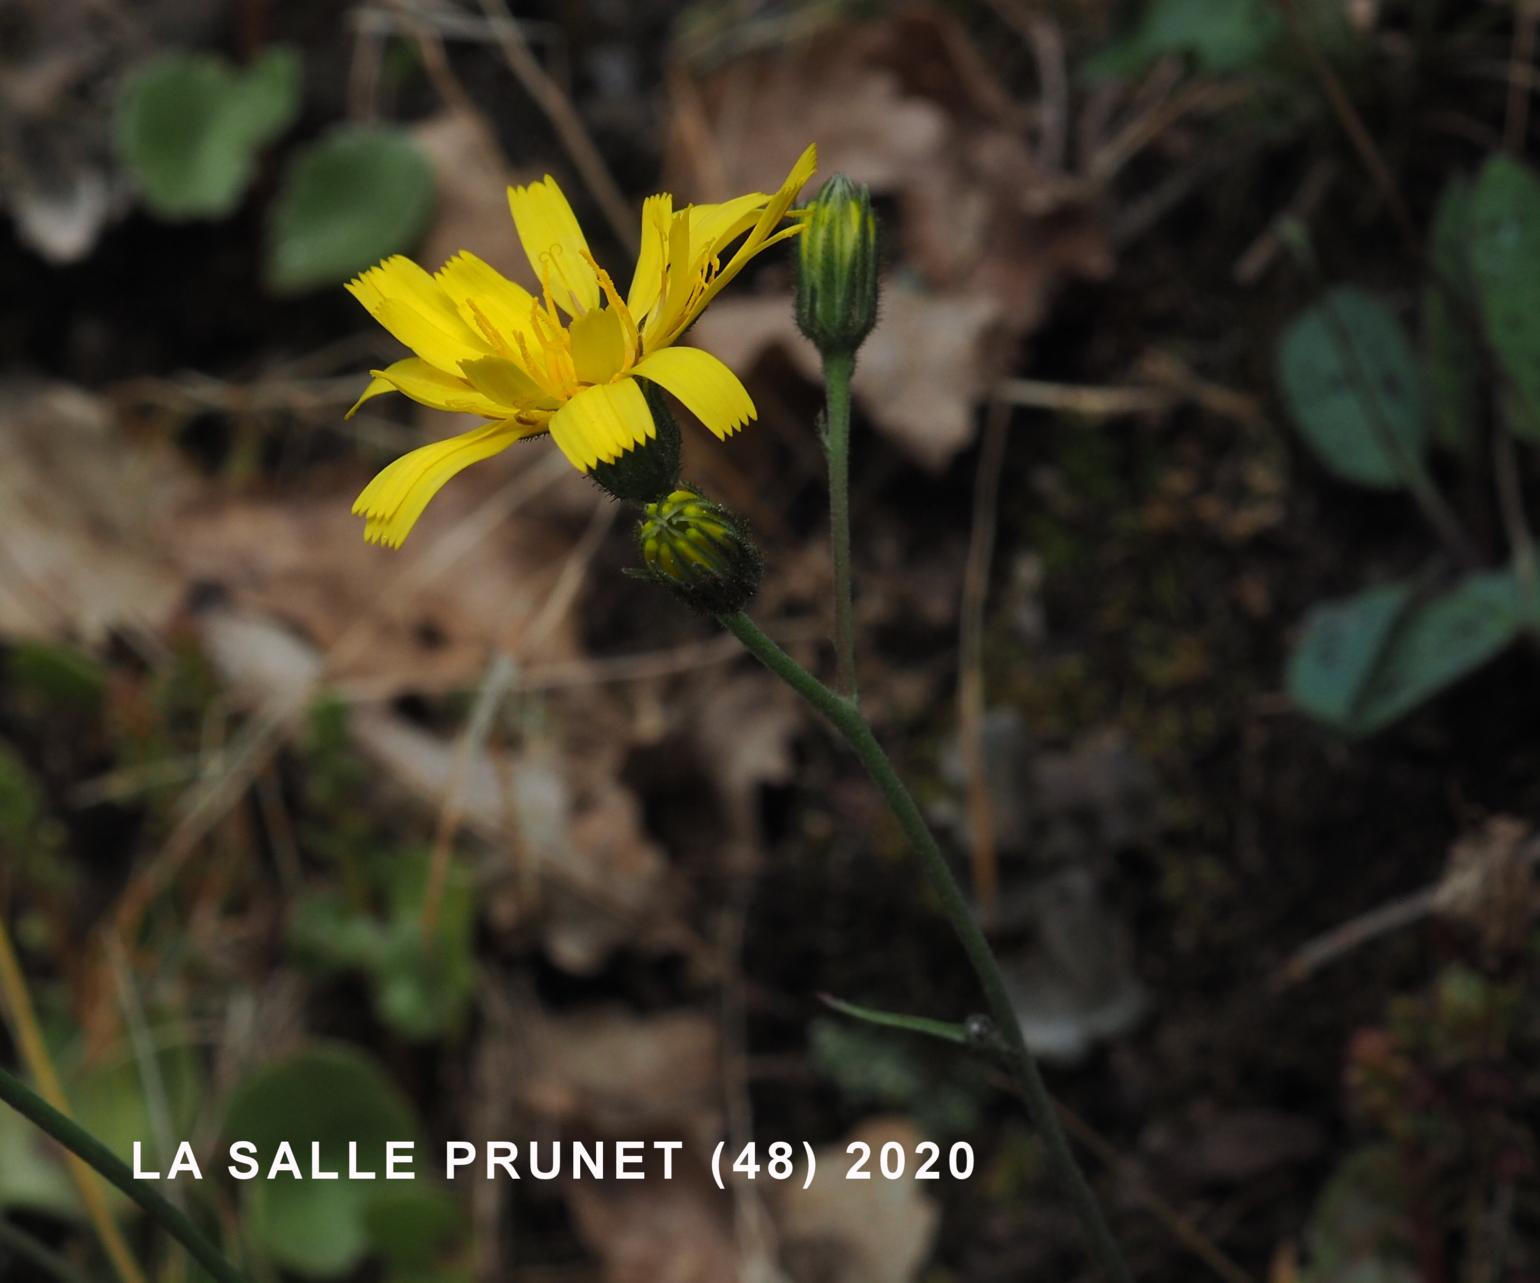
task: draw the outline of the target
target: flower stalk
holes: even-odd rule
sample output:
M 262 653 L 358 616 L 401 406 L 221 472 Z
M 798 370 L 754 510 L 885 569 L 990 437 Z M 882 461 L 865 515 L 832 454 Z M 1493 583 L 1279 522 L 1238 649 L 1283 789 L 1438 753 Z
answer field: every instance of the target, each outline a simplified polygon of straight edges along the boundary
M 856 674 L 850 539 L 849 475 L 850 385 L 854 364 L 854 353 L 830 353 L 824 360 L 827 405 L 826 440 L 829 474 L 832 560 L 834 587 L 834 624 L 837 682 L 839 691 L 852 701 L 859 699 Z
M 9 1071 L 0 1067 L 0 1102 L 7 1104 L 134 1201 L 187 1249 L 190 1254 L 218 1283 L 249 1283 L 245 1276 L 228 1261 L 218 1248 L 191 1222 L 185 1214 L 143 1182 L 135 1179 L 129 1167 L 91 1133 L 57 1110 Z
M 1094 1194 L 1073 1155 L 1057 1114 L 1057 1107 L 1024 1040 L 998 964 L 939 845 L 911 795 L 853 700 L 835 693 L 804 668 L 741 612 L 719 616 L 719 621 L 762 664 L 832 723 L 874 781 L 919 857 L 921 868 L 979 981 L 991 1017 L 1005 1043 L 1011 1068 L 1034 1126 L 1046 1146 L 1054 1174 L 1071 1201 L 1092 1254 L 1111 1283 L 1131 1283 L 1131 1275 Z

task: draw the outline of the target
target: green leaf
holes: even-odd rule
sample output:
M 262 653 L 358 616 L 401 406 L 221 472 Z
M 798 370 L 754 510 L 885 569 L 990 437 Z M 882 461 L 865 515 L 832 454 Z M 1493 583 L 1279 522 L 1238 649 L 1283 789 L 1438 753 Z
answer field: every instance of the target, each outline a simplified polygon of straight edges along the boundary
M 1423 290 L 1422 313 L 1422 344 L 1425 374 L 1424 382 L 1432 437 L 1440 447 L 1469 458 L 1477 449 L 1477 392 L 1481 353 L 1469 319 L 1475 307 L 1469 251 L 1471 241 L 1473 188 L 1470 180 L 1458 175 L 1447 183 L 1441 193 L 1432 220 L 1428 244 L 1429 274 Z
M 293 155 L 269 217 L 266 269 L 267 284 L 276 292 L 290 294 L 341 282 L 391 254 L 409 249 L 426 227 L 435 200 L 432 169 L 418 148 L 399 132 L 344 126 Z
M 1540 440 L 1540 311 L 1535 304 L 1540 295 L 1540 177 L 1517 160 L 1499 153 L 1486 162 L 1477 179 L 1470 209 L 1470 262 L 1485 335 L 1519 405 L 1509 419 L 1512 432 L 1529 440 Z
M 81 1218 L 78 1196 L 54 1145 L 32 1123 L 10 1108 L 0 1105 L 0 1209 L 23 1209 L 67 1220 Z
M 1122 78 L 1137 74 L 1151 63 L 1166 54 L 1191 54 L 1199 71 L 1218 74 L 1253 68 L 1266 62 L 1282 29 L 1281 19 L 1268 0 L 1153 0 L 1144 9 L 1139 24 L 1130 35 L 1108 47 L 1082 64 L 1083 73 L 1092 78 Z
M 128 1051 L 84 1063 L 80 1038 L 68 1033 L 56 1038 L 50 1029 L 48 1039 L 55 1062 L 59 1065 L 75 1119 L 122 1160 L 131 1161 L 133 1141 L 142 1141 L 146 1165 L 163 1170 L 172 1157 L 159 1146 L 144 1065 Z M 57 1150 L 29 1123 L 7 1108 L 0 1106 L 0 1207 L 20 1206 L 70 1218 L 81 1216 L 79 1201 Z M 155 1067 L 168 1115 L 164 1120 L 172 1141 L 189 1135 L 202 1095 L 202 1073 L 192 1044 L 171 1037 L 168 1029 L 160 1025 L 150 1030 L 150 1040 L 156 1044 Z M 135 1206 L 119 1191 L 108 1185 L 103 1193 L 116 1212 L 132 1211 Z
M 1399 488 L 1410 470 L 1423 468 L 1428 437 L 1419 394 L 1419 376 L 1412 348 L 1398 320 L 1386 305 L 1356 287 L 1337 287 L 1301 315 L 1285 331 L 1278 349 L 1279 377 L 1291 419 L 1305 442 L 1329 470 L 1341 479 L 1368 487 L 1386 489 Z
M 25 640 L 17 643 L 8 655 L 5 666 L 8 678 L 15 685 L 39 695 L 49 705 L 74 711 L 95 712 L 99 707 L 106 690 L 106 674 L 101 664 L 89 654 L 71 647 L 46 642 Z
M 393 1274 L 412 1274 L 421 1277 L 463 1229 L 461 1210 L 455 1200 L 438 1188 L 413 1186 L 382 1190 L 365 1208 L 364 1223 L 373 1251 L 387 1262 Z
M 1411 1267 L 1409 1246 L 1414 1239 L 1402 1160 L 1388 1144 L 1353 1150 L 1340 1162 L 1323 1189 L 1304 1229 L 1305 1267 L 1302 1277 L 1309 1283 L 1409 1283 L 1419 1276 Z
M 966 1133 L 979 1126 L 981 1099 L 988 1093 L 986 1064 L 949 1054 L 938 1057 L 930 1045 L 910 1039 L 897 1039 L 863 1021 L 858 1024 L 822 1017 L 812 1021 L 808 1030 L 808 1054 L 816 1073 L 830 1080 L 848 1101 L 912 1111 L 925 1129 L 935 1134 Z
M 1345 599 L 1316 605 L 1306 617 L 1303 632 L 1288 661 L 1286 687 L 1295 705 L 1319 720 L 1346 730 L 1353 724 L 1353 713 L 1388 643 L 1393 630 L 1412 600 L 1413 590 L 1407 583 L 1370 588 Z
M 423 899 L 428 873 L 428 857 L 413 852 L 382 863 L 389 913 L 384 919 L 353 909 L 334 895 L 311 896 L 299 902 L 289 923 L 289 943 L 298 961 L 318 972 L 355 971 L 368 975 L 375 1009 L 380 1019 L 405 1037 L 421 1043 L 453 1034 L 467 1015 L 474 986 L 474 898 L 469 880 L 455 869 L 445 878 L 432 937 L 423 936 Z
M 382 1187 L 380 1181 L 347 1180 L 349 1142 L 358 1142 L 358 1169 L 383 1173 L 387 1141 L 418 1141 L 420 1128 L 411 1106 L 371 1059 L 341 1045 L 312 1048 L 253 1074 L 240 1085 L 229 1104 L 222 1132 L 228 1142 L 253 1141 L 263 1171 L 246 1188 L 248 1207 L 247 1227 L 253 1239 L 279 1266 L 316 1277 L 334 1277 L 353 1270 L 369 1252 L 368 1207 Z M 286 1174 L 266 1180 L 266 1170 L 281 1142 L 289 1142 L 303 1170 L 308 1170 L 312 1144 L 319 1144 L 321 1160 L 329 1169 L 344 1173 L 342 1180 L 298 1180 Z
M 233 211 L 250 182 L 257 152 L 294 122 L 301 99 L 301 62 L 295 50 L 274 46 L 247 70 L 236 69 L 224 60 L 205 54 L 173 53 L 158 57 L 127 81 L 116 106 L 115 131 L 118 153 L 139 185 L 146 205 L 158 216 L 171 220 L 223 217 Z
M 870 1024 L 912 1032 L 949 1042 L 967 1045 L 970 1041 L 966 1028 L 961 1024 L 885 1011 L 857 1005 L 827 994 L 821 994 L 819 999 L 832 1010 Z
M 1473 575 L 1445 593 L 1416 604 L 1399 624 L 1355 711 L 1355 733 L 1366 734 L 1379 730 L 1489 662 L 1516 639 L 1523 626 L 1520 591 L 1514 573 L 1506 570 Z
M 1373 589 L 1342 602 L 1316 608 L 1290 661 L 1287 681 L 1290 696 L 1301 709 L 1349 735 L 1364 736 L 1382 729 L 1489 662 L 1517 638 L 1524 626 L 1520 587 L 1513 571 L 1505 570 L 1471 575 L 1445 592 L 1419 599 L 1405 583 Z

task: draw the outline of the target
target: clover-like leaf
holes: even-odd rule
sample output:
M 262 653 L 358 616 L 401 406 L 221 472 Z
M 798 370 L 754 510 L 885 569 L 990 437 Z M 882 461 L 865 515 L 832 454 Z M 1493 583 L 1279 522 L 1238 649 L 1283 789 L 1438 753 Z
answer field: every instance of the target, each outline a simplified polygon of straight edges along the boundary
M 276 293 L 291 294 L 340 282 L 392 254 L 409 249 L 425 228 L 435 200 L 432 169 L 421 151 L 398 131 L 344 125 L 293 156 L 269 216 L 266 267 L 266 282 Z
M 1342 479 L 1371 488 L 1396 489 L 1423 467 L 1428 439 L 1418 372 L 1411 344 L 1393 312 L 1384 303 L 1354 286 L 1336 287 L 1294 321 L 1283 334 L 1278 351 L 1279 378 L 1292 422 L 1305 442 L 1328 469 Z
M 1506 378 L 1514 410 L 1504 418 L 1514 433 L 1530 440 L 1540 440 L 1540 313 L 1534 302 L 1540 295 L 1540 179 L 1527 165 L 1500 153 L 1489 160 L 1479 174 L 1471 197 L 1469 254 L 1471 271 L 1486 337 Z
M 170 220 L 223 217 L 234 211 L 252 178 L 258 152 L 293 123 L 301 100 L 301 63 L 297 53 L 285 47 L 273 47 L 249 68 L 239 69 L 222 59 L 203 53 L 171 53 L 156 58 L 127 81 L 116 105 L 115 132 L 119 155 L 136 180 L 146 205 L 158 216 Z
M 1441 593 L 1419 597 L 1410 584 L 1396 584 L 1368 590 L 1345 600 L 1316 607 L 1290 659 L 1287 680 L 1289 694 L 1301 709 L 1353 737 L 1379 731 L 1486 664 L 1516 639 L 1526 624 L 1521 591 L 1515 571 L 1505 570 L 1472 574 Z
M 253 1074 L 238 1087 L 228 1107 L 223 1132 L 228 1142 L 248 1141 L 255 1145 L 262 1172 L 247 1186 L 247 1228 L 253 1239 L 278 1266 L 315 1277 L 334 1277 L 352 1271 L 373 1247 L 367 1224 L 368 1206 L 384 1187 L 379 1180 L 349 1180 L 350 1143 L 355 1145 L 358 1171 L 383 1172 L 388 1141 L 417 1142 L 420 1128 L 412 1107 L 372 1060 L 349 1048 L 335 1045 L 315 1047 Z M 342 1179 L 313 1181 L 284 1174 L 266 1180 L 268 1164 L 285 1141 L 307 1171 L 314 1146 L 324 1168 L 341 1173 Z

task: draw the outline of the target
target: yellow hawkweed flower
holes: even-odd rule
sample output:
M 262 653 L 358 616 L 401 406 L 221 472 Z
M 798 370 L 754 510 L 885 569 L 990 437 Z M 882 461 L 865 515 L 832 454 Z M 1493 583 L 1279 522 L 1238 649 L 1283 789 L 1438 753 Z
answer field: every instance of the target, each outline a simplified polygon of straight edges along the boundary
M 371 397 L 394 390 L 433 408 L 471 413 L 488 421 L 466 433 L 419 448 L 385 467 L 361 493 L 352 510 L 366 519 L 365 538 L 398 548 L 436 492 L 462 469 L 524 438 L 547 433 L 580 473 L 610 462 L 655 436 L 656 429 L 638 378 L 661 384 L 722 440 L 756 416 L 754 405 L 738 378 L 720 360 L 700 349 L 673 346 L 712 299 L 757 253 L 801 230 L 801 220 L 779 227 L 816 165 L 815 148 L 808 146 L 778 191 L 674 210 L 670 194 L 652 195 L 642 205 L 640 256 L 625 300 L 592 256 L 573 212 L 553 178 L 508 190 L 515 230 L 542 286 L 538 298 L 469 252 L 459 253 L 432 275 L 405 256 L 390 257 L 346 286 L 380 324 L 416 354 L 378 371 L 350 415 Z

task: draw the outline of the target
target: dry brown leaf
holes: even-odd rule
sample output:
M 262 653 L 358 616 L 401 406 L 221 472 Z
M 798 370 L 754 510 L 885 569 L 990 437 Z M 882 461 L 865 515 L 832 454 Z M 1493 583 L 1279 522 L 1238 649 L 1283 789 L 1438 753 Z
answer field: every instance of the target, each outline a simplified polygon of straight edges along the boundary
M 1438 912 L 1478 930 L 1488 951 L 1502 955 L 1518 950 L 1540 912 L 1540 883 L 1536 880 L 1537 836 L 1531 823 L 1513 816 L 1500 815 L 1489 818 L 1481 828 L 1463 835 L 1451 846 L 1444 878 L 1437 887 L 1435 904 Z
M 924 1138 L 907 1117 L 886 1116 L 869 1119 L 837 1144 L 817 1150 L 817 1176 L 810 1190 L 792 1184 L 780 1188 L 777 1206 L 784 1264 L 792 1278 L 823 1283 L 900 1283 L 917 1278 L 933 1248 L 939 1223 L 939 1209 L 913 1179 L 915 1146 Z M 842 1178 L 851 1161 L 846 1147 L 857 1140 L 870 1145 L 873 1165 L 884 1144 L 897 1143 L 909 1157 L 904 1176 L 896 1180 L 853 1181 Z
M 516 236 L 506 193 L 508 186 L 531 180 L 539 174 L 519 174 L 509 169 L 490 135 L 486 121 L 451 109 L 414 127 L 413 138 L 426 155 L 434 172 L 436 201 L 433 221 L 415 257 L 432 270 L 463 249 L 472 251 L 501 272 L 531 288 L 539 288 Z
M 1059 178 L 1039 171 L 1004 89 L 991 80 L 957 21 L 939 8 L 915 4 L 895 18 L 826 27 L 797 52 L 736 60 L 682 99 L 675 117 L 672 168 L 696 176 L 683 184 L 693 191 L 715 179 L 728 191 L 759 189 L 785 170 L 810 139 L 819 145 L 821 174 L 844 171 L 895 202 L 896 216 L 886 229 L 890 260 L 881 321 L 860 354 L 856 392 L 872 421 L 922 464 L 938 469 L 973 438 L 972 409 L 1008 366 L 1015 345 L 1040 324 L 1055 292 L 1070 277 L 1107 275 L 1111 256 L 1095 219 Z M 784 343 L 803 370 L 814 368 L 815 354 L 793 329 L 788 301 L 747 301 L 739 295 L 714 304 L 693 336 L 742 369 L 772 343 Z
M 359 519 L 350 514 L 352 484 L 346 492 L 235 499 L 216 493 L 179 511 L 174 556 L 187 580 L 217 586 L 244 606 L 283 620 L 332 654 L 330 676 L 338 680 L 368 678 L 378 693 L 474 684 L 482 674 L 490 648 L 504 648 L 530 662 L 570 659 L 580 651 L 570 616 L 524 651 L 520 639 L 553 588 L 574 535 L 569 527 L 514 514 L 504 518 L 466 554 L 444 562 L 441 544 L 509 476 L 538 462 L 531 456 L 460 477 L 436 497 L 403 549 L 391 551 L 364 543 Z M 356 644 L 337 645 L 351 634 Z
M 702 685 L 694 729 L 702 760 L 722 801 L 733 842 L 743 852 L 757 852 L 760 837 L 758 817 L 759 790 L 766 784 L 787 782 L 793 773 L 792 740 L 806 722 L 801 703 L 788 689 L 761 671 L 731 673 Z
M 891 281 L 883 293 L 880 323 L 860 353 L 852 385 L 859 409 L 919 463 L 937 471 L 974 438 L 973 406 L 992 382 L 1005 372 L 1012 329 L 1002 302 L 986 293 L 924 293 L 907 283 Z M 783 347 L 810 382 L 821 378 L 819 354 L 797 329 L 789 299 L 782 298 L 719 301 L 696 323 L 691 338 L 738 370 L 748 370 L 768 348 Z
M 125 626 L 157 634 L 168 624 L 183 596 L 185 582 L 168 558 L 175 533 L 166 516 L 198 484 L 190 469 L 166 447 L 127 436 L 105 401 L 64 385 L 8 382 L 0 385 L 0 432 L 7 445 L 0 469 L 0 634 L 97 644 L 114 628 Z
M 688 1151 L 709 1153 L 721 1126 L 719 1036 L 715 1022 L 690 1010 L 640 1016 L 618 1007 L 604 1007 L 558 1016 L 532 1011 L 526 1016 L 520 1053 L 524 1063 L 517 1082 L 509 1086 L 528 1109 L 552 1123 L 618 1138 L 686 1137 Z
M 676 1158 L 673 1181 L 652 1180 L 633 1184 L 568 1182 L 564 1190 L 578 1232 L 603 1264 L 603 1278 L 609 1283 L 734 1283 L 742 1277 L 733 1231 L 730 1203 L 690 1161 Z

